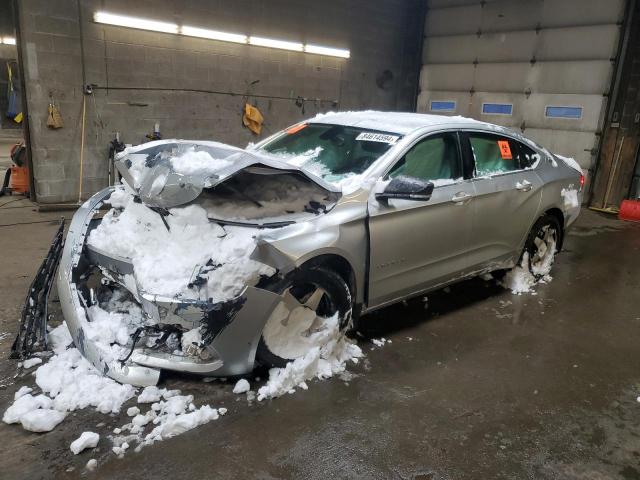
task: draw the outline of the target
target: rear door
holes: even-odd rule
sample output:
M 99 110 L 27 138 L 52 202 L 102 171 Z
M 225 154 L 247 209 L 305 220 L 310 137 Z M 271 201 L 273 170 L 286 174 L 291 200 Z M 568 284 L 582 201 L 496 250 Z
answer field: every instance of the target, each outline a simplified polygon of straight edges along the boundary
M 472 263 L 477 268 L 506 261 L 518 260 L 523 242 L 536 217 L 540 203 L 543 182 L 530 166 L 535 162 L 535 152 L 509 137 L 491 133 L 469 131 L 461 135 L 463 151 L 473 161 L 474 167 L 473 183 L 474 190 L 472 238 L 470 244 Z
M 400 176 L 431 181 L 436 185 L 429 201 L 390 199 L 385 202 L 378 201 L 372 194 L 369 204 L 370 262 L 369 283 L 369 307 L 375 307 L 449 280 L 469 265 L 468 252 L 472 221 L 473 189 L 470 180 L 464 179 L 460 147 L 457 132 L 444 132 L 430 135 L 417 141 L 394 165 L 384 179 L 388 180 Z

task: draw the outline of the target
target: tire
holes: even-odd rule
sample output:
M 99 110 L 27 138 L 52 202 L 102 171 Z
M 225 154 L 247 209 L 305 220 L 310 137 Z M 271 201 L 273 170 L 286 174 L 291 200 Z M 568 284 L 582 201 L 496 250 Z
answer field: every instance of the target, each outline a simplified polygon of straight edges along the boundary
M 303 267 L 288 274 L 284 279 L 272 285 L 268 289 L 283 296 L 283 301 L 274 310 L 265 324 L 257 349 L 256 355 L 259 363 L 268 367 L 281 367 L 301 356 L 313 345 L 308 345 L 310 333 L 320 334 L 324 331 L 335 327 L 330 320 L 337 313 L 339 331 L 343 332 L 350 327 L 353 303 L 349 287 L 343 278 L 335 272 L 319 266 Z M 295 331 L 308 325 L 309 328 L 299 332 Z M 300 302 L 296 305 L 291 302 Z
M 538 280 L 548 274 L 554 261 L 556 253 L 558 252 L 562 243 L 562 227 L 556 217 L 551 215 L 542 215 L 536 222 L 532 228 L 526 241 L 520 263 L 523 268 L 527 268 L 537 281 Z

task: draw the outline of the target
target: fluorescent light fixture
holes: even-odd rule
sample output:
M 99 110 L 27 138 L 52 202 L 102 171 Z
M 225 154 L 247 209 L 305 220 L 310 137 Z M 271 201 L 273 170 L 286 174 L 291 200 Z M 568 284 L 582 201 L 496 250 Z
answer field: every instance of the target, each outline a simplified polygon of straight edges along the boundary
M 303 50 L 307 53 L 317 54 L 345 58 L 350 58 L 350 50 L 339 49 L 321 46 L 306 44 Z
M 280 49 L 296 51 L 303 52 L 303 44 L 299 43 L 286 41 L 270 39 L 261 37 L 249 36 L 249 44 L 253 45 L 273 48 Z
M 179 29 L 177 24 L 162 22 L 146 19 L 112 14 L 104 12 L 94 12 L 94 21 L 100 23 L 139 29 L 169 33 L 178 34 Z
M 174 23 L 163 22 L 142 18 L 114 14 L 101 11 L 96 11 L 93 16 L 94 21 L 98 23 L 159 32 L 177 34 L 188 36 L 243 44 L 247 44 L 264 47 L 344 58 L 350 58 L 350 50 L 300 43 L 246 35 L 242 34 L 219 31 L 190 26 L 180 26 Z M 1 43 L 15 45 L 15 38 L 5 37 L 1 39 Z
M 183 35 L 202 38 L 224 41 L 238 43 L 247 43 L 248 39 L 246 35 L 230 33 L 187 26 L 182 26 L 180 31 Z
M 12 37 L 3 37 L 1 43 L 9 45 L 16 45 L 16 39 Z

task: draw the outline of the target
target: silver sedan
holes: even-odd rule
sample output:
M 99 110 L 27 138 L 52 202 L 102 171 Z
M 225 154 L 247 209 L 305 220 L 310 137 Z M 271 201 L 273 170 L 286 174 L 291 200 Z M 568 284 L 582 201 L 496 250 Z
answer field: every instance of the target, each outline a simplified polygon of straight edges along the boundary
M 337 318 L 342 331 L 371 311 L 475 276 L 520 267 L 536 278 L 546 275 L 570 225 L 579 214 L 584 178 L 576 162 L 560 157 L 509 129 L 469 119 L 408 113 L 350 112 L 321 115 L 294 125 L 245 150 L 214 142 L 163 140 L 130 148 L 118 155 L 117 164 L 132 200 L 129 207 L 113 200 L 120 187 L 109 187 L 88 200 L 76 213 L 68 233 L 57 282 L 64 314 L 76 346 L 97 368 L 118 381 L 141 385 L 155 384 L 162 369 L 223 376 L 248 373 L 258 363 L 278 367 L 305 354 L 304 337 L 326 319 Z M 98 208 L 111 201 L 110 223 L 115 225 L 124 208 L 140 208 L 156 213 L 170 230 L 170 221 L 186 208 L 206 212 L 206 221 L 243 238 L 250 233 L 250 247 L 236 259 L 216 256 L 227 247 L 205 254 L 191 267 L 192 273 L 172 291 L 154 291 L 137 259 L 88 240 L 103 227 Z M 126 289 L 140 306 L 146 318 L 125 361 L 115 361 L 93 344 L 86 332 L 92 295 L 87 284 L 95 271 L 103 277 L 102 284 Z M 228 277 L 227 263 L 244 268 L 240 284 L 221 289 Z M 181 336 L 197 339 L 186 348 Z M 185 162 L 194 152 L 200 164 Z M 139 335 L 153 337 L 155 342 L 139 341 Z M 171 338 L 175 343 L 164 347 L 158 343 Z

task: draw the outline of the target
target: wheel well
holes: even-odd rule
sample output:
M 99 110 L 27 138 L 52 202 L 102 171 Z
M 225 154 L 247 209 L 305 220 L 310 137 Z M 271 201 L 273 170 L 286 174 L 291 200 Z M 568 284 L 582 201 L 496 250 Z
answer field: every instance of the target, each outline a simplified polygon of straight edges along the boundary
M 305 266 L 321 266 L 330 269 L 339 275 L 347 284 L 353 299 L 355 300 L 356 296 L 356 283 L 355 274 L 351 265 L 344 257 L 334 254 L 325 254 L 313 258 L 302 264 Z
M 555 217 L 559 223 L 561 228 L 559 244 L 557 250 L 561 250 L 564 237 L 564 215 L 562 211 L 558 208 L 552 208 L 546 211 L 545 210 L 545 215 L 549 215 Z

